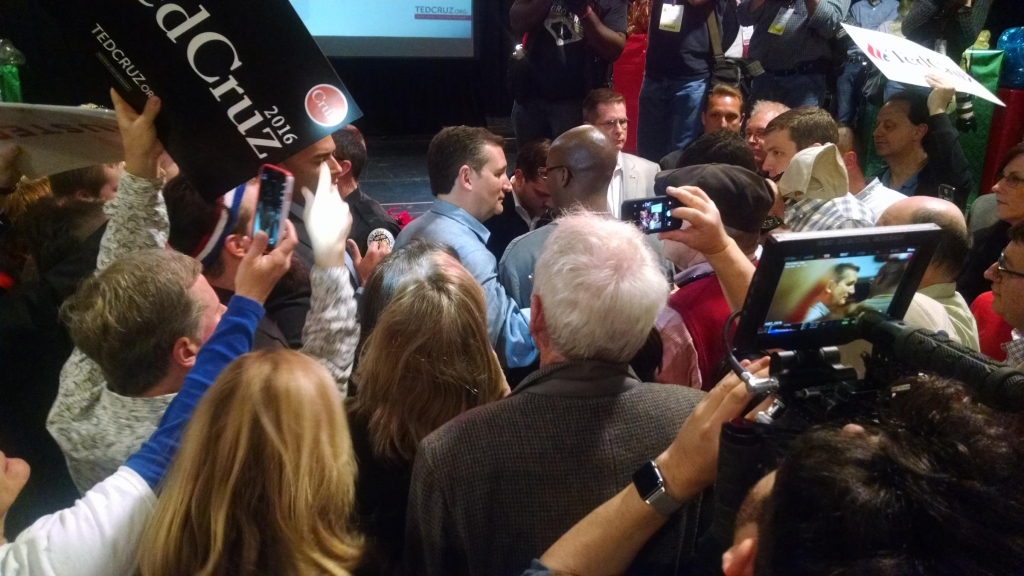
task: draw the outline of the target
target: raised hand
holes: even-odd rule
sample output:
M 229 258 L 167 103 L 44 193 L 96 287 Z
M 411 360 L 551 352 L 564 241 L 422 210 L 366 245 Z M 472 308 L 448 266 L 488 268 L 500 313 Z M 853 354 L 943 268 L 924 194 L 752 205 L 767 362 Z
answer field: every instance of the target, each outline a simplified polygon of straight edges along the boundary
M 249 244 L 247 252 L 236 273 L 235 283 L 236 287 L 235 293 L 263 304 L 277 283 L 290 267 L 292 255 L 298 240 L 294 226 L 290 221 L 286 221 L 285 235 L 278 240 L 276 247 L 271 252 L 265 253 L 268 243 L 268 235 L 261 231 L 256 233 L 252 239 L 248 239 Z
M 949 78 L 943 75 L 930 75 L 925 76 L 927 81 L 932 90 L 928 98 L 927 103 L 930 115 L 944 114 L 947 113 L 949 106 L 955 96 L 956 92 L 955 88 Z
M 676 438 L 667 450 L 656 460 L 664 474 L 669 494 L 678 501 L 686 501 L 714 482 L 717 474 L 719 441 L 722 425 L 731 420 L 743 416 L 744 409 L 752 398 L 743 381 L 731 372 L 706 396 L 685 421 Z M 769 358 L 763 358 L 747 365 L 747 370 L 759 377 L 767 377 L 769 369 Z
M 349 239 L 347 242 L 347 248 L 357 272 L 361 283 L 365 283 L 372 271 L 392 250 L 389 242 L 385 241 L 374 241 L 369 243 L 366 255 L 362 255 L 357 244 L 354 240 Z
M 345 266 L 346 241 L 352 226 L 352 217 L 348 206 L 341 197 L 336 187 L 331 184 L 331 175 L 327 162 L 321 164 L 317 189 L 314 195 L 308 188 L 303 187 L 301 191 L 305 199 L 304 219 L 313 249 L 315 265 L 322 268 L 335 268 Z
M 705 255 L 716 254 L 725 250 L 729 245 L 730 239 L 725 230 L 718 210 L 714 203 L 700 188 L 689 186 L 667 188 L 666 193 L 680 202 L 683 206 L 672 211 L 672 216 L 689 224 L 682 229 L 659 234 L 660 239 L 677 241 Z
M 161 101 L 157 96 L 149 97 L 141 114 L 136 111 L 111 88 L 111 96 L 116 114 L 125 153 L 125 170 L 129 173 L 142 178 L 156 178 L 158 174 L 159 159 L 165 148 L 157 137 L 154 121 L 161 108 Z

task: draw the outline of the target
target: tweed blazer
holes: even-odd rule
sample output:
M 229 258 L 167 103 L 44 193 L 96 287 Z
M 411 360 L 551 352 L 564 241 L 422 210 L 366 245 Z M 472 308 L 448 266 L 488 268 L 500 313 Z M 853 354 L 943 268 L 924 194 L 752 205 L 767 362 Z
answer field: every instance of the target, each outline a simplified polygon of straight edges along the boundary
M 630 484 L 632 472 L 667 448 L 704 393 L 686 387 L 640 383 L 628 365 L 590 361 L 550 365 L 530 375 L 504 400 L 469 411 L 438 429 L 422 442 L 414 466 L 406 523 L 404 574 L 429 576 L 460 575 L 518 576 L 552 544 L 582 518 Z M 701 501 L 700 497 L 681 509 L 646 545 L 628 574 L 673 574 L 692 555 Z

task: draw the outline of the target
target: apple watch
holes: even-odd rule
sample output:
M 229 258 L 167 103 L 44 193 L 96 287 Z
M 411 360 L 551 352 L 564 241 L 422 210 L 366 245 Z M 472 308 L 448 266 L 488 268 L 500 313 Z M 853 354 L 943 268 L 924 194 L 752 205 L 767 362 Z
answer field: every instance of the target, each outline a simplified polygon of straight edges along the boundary
M 632 476 L 634 486 L 642 499 L 659 513 L 665 516 L 670 516 L 681 507 L 682 503 L 675 500 L 665 491 L 664 479 L 658 466 L 654 461 L 649 461 L 639 468 Z

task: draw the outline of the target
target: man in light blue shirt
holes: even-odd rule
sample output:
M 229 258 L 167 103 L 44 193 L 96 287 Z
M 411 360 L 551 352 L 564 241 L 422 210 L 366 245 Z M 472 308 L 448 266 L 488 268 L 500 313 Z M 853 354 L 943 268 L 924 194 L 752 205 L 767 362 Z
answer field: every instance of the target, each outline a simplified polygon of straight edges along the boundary
M 430 210 L 406 226 L 396 240 L 396 249 L 418 238 L 447 244 L 456 251 L 463 265 L 482 286 L 486 300 L 489 337 L 503 367 L 514 368 L 528 366 L 537 359 L 537 351 L 530 335 L 528 310 L 521 310 L 498 281 L 496 260 L 486 246 L 490 233 L 481 223 L 502 212 L 504 195 L 513 193 L 507 174 L 507 163 L 503 150 L 503 139 L 482 128 L 458 126 L 443 129 L 431 142 L 428 152 L 428 170 L 432 194 L 437 197 Z

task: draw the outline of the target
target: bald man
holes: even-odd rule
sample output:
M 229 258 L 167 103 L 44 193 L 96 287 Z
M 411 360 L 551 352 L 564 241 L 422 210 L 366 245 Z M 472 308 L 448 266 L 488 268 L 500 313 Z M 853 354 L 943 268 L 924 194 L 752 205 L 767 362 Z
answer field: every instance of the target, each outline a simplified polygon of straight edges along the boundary
M 570 130 L 558 137 L 552 144 L 547 157 L 547 183 L 555 213 L 559 215 L 575 209 L 581 209 L 614 217 L 609 205 L 607 191 L 617 164 L 619 151 L 616 146 L 603 132 L 591 125 L 584 125 Z M 499 279 L 507 294 L 522 307 L 529 307 L 532 290 L 532 274 L 545 242 L 554 230 L 558 220 L 553 223 L 517 238 L 509 244 L 499 264 Z M 647 236 L 648 244 L 661 256 L 661 246 L 654 236 Z
M 938 225 L 941 230 L 940 239 L 933 258 L 920 283 L 918 293 L 932 298 L 944 307 L 961 343 L 974 350 L 979 350 L 979 339 L 976 321 L 966 301 L 956 290 L 956 282 L 970 249 L 970 237 L 964 215 L 955 204 L 941 199 L 925 196 L 914 196 L 895 202 L 886 209 L 877 222 L 877 226 L 887 226 L 932 223 Z

